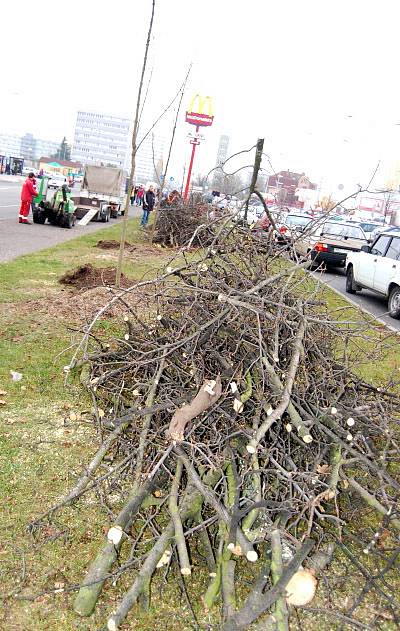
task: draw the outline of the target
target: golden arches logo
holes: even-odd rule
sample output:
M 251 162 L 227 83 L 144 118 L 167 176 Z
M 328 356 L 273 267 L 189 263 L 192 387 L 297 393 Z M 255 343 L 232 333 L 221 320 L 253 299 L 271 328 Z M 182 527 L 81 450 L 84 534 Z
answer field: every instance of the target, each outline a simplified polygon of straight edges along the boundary
M 210 96 L 202 96 L 199 94 L 197 94 L 192 97 L 187 110 L 190 113 L 194 113 L 208 116 L 209 118 L 213 117 L 213 107 L 212 100 Z

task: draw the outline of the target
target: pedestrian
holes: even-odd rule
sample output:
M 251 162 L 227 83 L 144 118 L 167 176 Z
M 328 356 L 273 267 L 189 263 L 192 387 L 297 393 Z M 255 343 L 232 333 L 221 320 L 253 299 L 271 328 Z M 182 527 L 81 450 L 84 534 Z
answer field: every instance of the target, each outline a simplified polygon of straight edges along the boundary
M 36 182 L 35 177 L 33 172 L 30 172 L 26 180 L 23 185 L 21 193 L 21 204 L 19 214 L 19 223 L 28 224 L 32 223 L 28 219 L 29 213 L 33 198 L 37 196 L 38 192 L 36 188 Z
M 145 191 L 144 192 L 144 187 L 141 185 L 138 190 L 136 197 L 136 203 L 139 207 L 140 206 L 143 204 L 143 199 Z
M 135 186 L 131 193 L 130 203 L 132 207 L 135 203 L 135 202 L 137 195 L 138 191 L 138 187 L 136 186 Z
M 155 197 L 154 188 L 151 184 L 148 191 L 144 193 L 143 200 L 143 214 L 140 225 L 145 226 L 148 224 L 150 212 L 153 210 L 155 203 Z

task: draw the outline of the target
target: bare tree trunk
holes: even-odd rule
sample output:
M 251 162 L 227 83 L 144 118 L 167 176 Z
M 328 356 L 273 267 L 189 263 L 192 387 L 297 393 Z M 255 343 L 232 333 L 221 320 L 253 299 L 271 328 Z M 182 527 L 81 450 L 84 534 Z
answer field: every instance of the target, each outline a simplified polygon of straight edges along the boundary
M 249 193 L 246 201 L 245 208 L 244 219 L 246 223 L 247 220 L 248 204 L 251 196 L 255 189 L 258 175 L 261 164 L 263 150 L 264 144 L 264 139 L 258 139 L 256 146 L 256 152 L 253 170 L 252 179 L 250 185 Z
M 136 147 L 139 122 L 139 113 L 145 72 L 146 68 L 151 35 L 153 25 L 155 8 L 155 0 L 152 0 L 152 9 L 148 32 L 139 87 L 136 105 L 136 109 L 134 123 L 134 127 L 132 137 L 132 145 L 131 168 L 129 179 L 121 233 L 119 254 L 118 258 L 116 274 L 116 286 L 120 288 L 120 283 L 123 257 L 126 235 L 130 199 L 132 191 L 133 181 L 135 171 L 136 153 L 137 149 Z
M 162 188 L 166 181 L 169 163 L 175 136 L 177 124 L 181 106 L 187 83 L 192 66 L 190 63 L 185 79 L 181 87 L 181 94 L 176 114 L 170 142 L 169 150 L 166 163 L 165 168 L 162 179 L 160 183 L 160 193 L 158 201 L 154 211 L 154 218 L 151 231 L 150 243 L 153 243 L 154 235 L 161 201 L 162 195 Z

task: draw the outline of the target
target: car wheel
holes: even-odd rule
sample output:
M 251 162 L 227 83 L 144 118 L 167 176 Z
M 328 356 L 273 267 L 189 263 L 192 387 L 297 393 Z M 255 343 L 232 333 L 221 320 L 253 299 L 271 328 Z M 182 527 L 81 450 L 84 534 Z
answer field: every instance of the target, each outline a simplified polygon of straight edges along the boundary
M 355 294 L 356 292 L 354 278 L 353 267 L 354 266 L 350 265 L 347 270 L 346 277 L 346 292 L 350 294 Z
M 400 319 L 400 286 L 394 286 L 391 291 L 389 297 L 388 305 L 389 309 L 389 315 L 393 318 Z

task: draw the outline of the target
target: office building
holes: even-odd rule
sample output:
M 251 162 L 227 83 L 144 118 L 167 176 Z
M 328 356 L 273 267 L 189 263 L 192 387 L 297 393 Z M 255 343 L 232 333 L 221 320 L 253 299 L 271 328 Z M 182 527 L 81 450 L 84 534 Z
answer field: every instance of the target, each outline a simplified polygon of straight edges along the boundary
M 134 180 L 136 184 L 146 184 L 146 182 L 152 181 L 159 185 L 159 176 L 162 175 L 163 167 L 163 160 L 165 139 L 162 135 L 151 132 L 143 141 L 144 134 L 139 132 L 138 141 L 138 148 L 136 156 L 136 160 Z M 130 170 L 130 158 L 129 160 L 128 171 Z
M 32 133 L 26 133 L 23 137 L 16 134 L 0 134 L 0 154 L 8 156 L 21 157 L 27 160 L 34 161 L 43 156 L 50 156 L 55 155 L 61 143 L 53 141 L 36 138 Z
M 21 150 L 21 137 L 15 134 L 0 134 L 0 155 L 7 156 L 22 157 Z
M 216 165 L 215 166 L 223 165 L 226 160 L 228 156 L 228 151 L 230 139 L 229 136 L 225 135 L 221 135 L 220 138 L 217 153 Z
M 123 169 L 126 165 L 128 149 L 130 126 L 130 119 L 103 113 L 79 111 L 77 116 L 73 146 L 71 154 L 71 159 L 83 163 L 119 167 Z
M 224 186 L 225 177 L 220 168 L 217 168 L 223 166 L 228 156 L 228 149 L 230 140 L 229 136 L 221 134 L 217 151 L 216 162 L 215 167 L 217 167 L 213 172 L 212 177 L 212 187 L 215 189 L 222 189 Z

